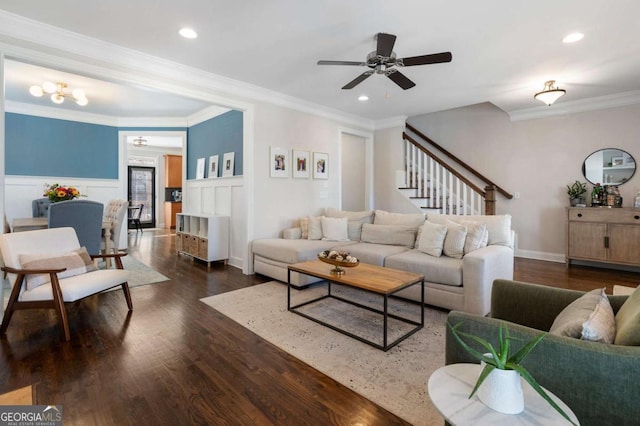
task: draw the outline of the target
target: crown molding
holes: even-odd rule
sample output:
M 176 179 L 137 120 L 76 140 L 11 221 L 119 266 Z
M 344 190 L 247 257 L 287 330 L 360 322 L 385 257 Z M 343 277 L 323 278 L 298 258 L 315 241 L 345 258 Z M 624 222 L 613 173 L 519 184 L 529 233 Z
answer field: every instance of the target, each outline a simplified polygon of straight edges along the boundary
M 63 67 L 69 70 L 80 70 L 100 78 L 106 78 L 123 83 L 139 84 L 181 95 L 210 102 L 223 107 L 242 110 L 245 101 L 256 101 L 279 106 L 323 117 L 337 122 L 370 130 L 374 130 L 374 121 L 257 86 L 211 73 L 82 35 L 0 10 L 0 47 L 8 57 L 52 67 Z M 53 48 L 56 55 L 51 54 Z
M 137 127 L 174 128 L 188 128 L 188 119 L 181 117 L 121 117 L 116 119 L 118 128 Z
M 508 113 L 510 117 L 511 121 L 520 121 L 552 117 L 590 111 L 600 110 L 619 107 L 640 104 L 640 91 L 633 91 L 616 94 L 556 104 L 549 107 L 545 106 L 527 109 L 513 111 Z
M 408 116 L 395 116 L 397 117 L 386 118 L 388 119 L 377 120 L 375 123 L 375 130 L 379 130 L 396 127 L 404 127 L 406 123 Z
M 212 106 L 206 108 L 187 117 L 187 121 L 188 127 L 190 127 L 206 121 L 230 111 L 231 109 L 217 106 Z
M 113 117 L 59 108 L 47 106 L 43 106 L 5 100 L 5 112 L 48 118 L 80 122 L 101 125 L 116 127 L 118 126 L 118 119 Z

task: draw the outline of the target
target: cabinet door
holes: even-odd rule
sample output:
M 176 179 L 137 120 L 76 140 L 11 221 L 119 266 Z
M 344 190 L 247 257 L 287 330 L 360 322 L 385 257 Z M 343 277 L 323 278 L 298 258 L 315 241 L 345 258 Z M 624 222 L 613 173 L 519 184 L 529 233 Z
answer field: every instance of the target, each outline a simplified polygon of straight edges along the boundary
M 606 251 L 604 241 L 606 234 L 607 225 L 599 223 L 590 223 L 570 222 L 569 227 L 568 248 L 569 258 L 577 258 L 599 260 L 606 260 Z
M 170 155 L 165 155 L 166 166 L 165 170 L 166 174 L 166 187 L 177 188 L 182 187 L 182 156 Z
M 640 226 L 620 225 L 611 224 L 608 231 L 609 237 L 609 260 L 613 262 L 627 263 L 636 264 L 640 263 Z

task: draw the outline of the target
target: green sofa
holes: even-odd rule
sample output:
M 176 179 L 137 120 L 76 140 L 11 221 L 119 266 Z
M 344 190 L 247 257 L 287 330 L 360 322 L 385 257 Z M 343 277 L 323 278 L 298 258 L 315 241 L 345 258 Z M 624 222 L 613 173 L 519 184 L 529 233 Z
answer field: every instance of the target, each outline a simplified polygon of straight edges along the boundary
M 536 380 L 563 400 L 574 412 L 582 425 L 639 425 L 640 419 L 640 347 L 603 344 L 548 334 L 522 363 Z M 452 324 L 463 323 L 459 330 L 486 338 L 496 344 L 499 324 L 506 322 L 511 336 L 528 341 L 542 331 L 548 331 L 557 315 L 570 303 L 584 294 L 584 292 L 507 280 L 496 280 L 493 285 L 491 302 L 492 313 L 486 317 L 455 311 L 449 312 L 448 321 Z M 465 352 L 447 328 L 446 343 L 446 364 L 477 362 Z M 628 296 L 608 296 L 615 314 Z M 514 350 L 521 346 L 515 343 Z

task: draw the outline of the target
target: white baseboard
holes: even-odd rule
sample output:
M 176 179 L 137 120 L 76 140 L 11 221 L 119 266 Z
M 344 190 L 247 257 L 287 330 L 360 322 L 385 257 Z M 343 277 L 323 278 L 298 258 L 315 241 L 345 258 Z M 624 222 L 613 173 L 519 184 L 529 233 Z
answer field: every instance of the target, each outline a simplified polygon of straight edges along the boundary
M 517 249 L 514 255 L 517 257 L 539 260 L 555 262 L 561 263 L 565 263 L 565 253 L 552 253 Z

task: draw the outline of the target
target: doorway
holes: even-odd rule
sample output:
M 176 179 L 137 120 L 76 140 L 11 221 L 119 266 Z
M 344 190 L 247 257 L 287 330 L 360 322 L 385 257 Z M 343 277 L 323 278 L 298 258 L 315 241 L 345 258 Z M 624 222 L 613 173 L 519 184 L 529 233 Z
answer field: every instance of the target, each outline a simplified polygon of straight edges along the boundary
M 134 214 L 140 214 L 140 225 L 144 228 L 155 228 L 156 224 L 155 185 L 155 167 L 128 166 L 128 198 L 130 207 L 134 207 L 142 205 L 143 207 L 141 212 L 133 210 Z M 134 229 L 135 226 L 130 219 L 128 229 Z

